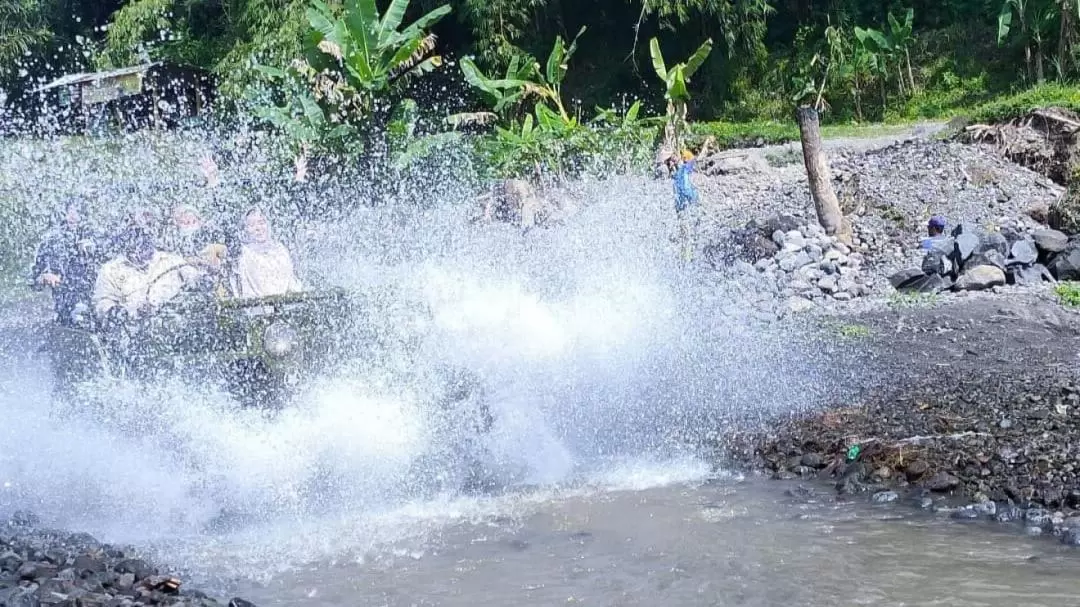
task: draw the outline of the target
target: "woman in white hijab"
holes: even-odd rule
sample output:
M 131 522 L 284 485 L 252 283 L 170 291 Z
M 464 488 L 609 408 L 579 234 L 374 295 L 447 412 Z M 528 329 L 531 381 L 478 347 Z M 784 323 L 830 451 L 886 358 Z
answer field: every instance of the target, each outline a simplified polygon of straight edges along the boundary
M 258 209 L 252 209 L 243 215 L 241 229 L 241 244 L 236 263 L 236 295 L 240 298 L 255 298 L 301 291 L 302 286 L 296 275 L 290 252 L 283 244 L 273 238 L 270 225 L 265 213 Z

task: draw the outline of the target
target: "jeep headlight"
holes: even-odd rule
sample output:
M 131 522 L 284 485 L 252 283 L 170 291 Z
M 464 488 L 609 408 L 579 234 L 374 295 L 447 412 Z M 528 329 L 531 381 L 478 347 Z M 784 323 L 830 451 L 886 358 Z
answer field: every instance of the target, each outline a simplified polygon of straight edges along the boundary
M 266 328 L 263 335 L 263 343 L 265 351 L 273 356 L 278 357 L 283 357 L 287 355 L 296 348 L 299 342 L 299 338 L 297 332 L 290 326 L 282 322 L 276 322 Z

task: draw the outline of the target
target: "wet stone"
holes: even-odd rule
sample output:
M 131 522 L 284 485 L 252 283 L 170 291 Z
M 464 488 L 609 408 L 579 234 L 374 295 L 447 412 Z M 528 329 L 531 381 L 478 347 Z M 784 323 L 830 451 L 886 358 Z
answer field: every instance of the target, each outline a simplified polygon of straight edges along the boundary
M 941 492 L 949 491 L 956 488 L 960 485 L 960 480 L 954 476 L 944 472 L 939 472 L 926 482 L 926 487 L 932 491 Z
M 874 494 L 871 498 L 871 502 L 877 504 L 893 503 L 899 499 L 899 495 L 893 491 L 881 491 Z
M 1023 519 L 1023 512 L 1018 507 L 1009 505 L 1010 506 L 1004 506 L 998 509 L 994 517 L 997 522 L 1002 523 L 1010 523 L 1017 522 Z

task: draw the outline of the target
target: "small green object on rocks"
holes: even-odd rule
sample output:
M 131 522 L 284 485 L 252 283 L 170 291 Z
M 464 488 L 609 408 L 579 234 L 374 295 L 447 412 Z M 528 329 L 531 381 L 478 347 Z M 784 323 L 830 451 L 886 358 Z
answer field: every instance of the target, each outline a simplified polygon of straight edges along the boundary
M 847 452 L 847 461 L 854 461 L 859 455 L 861 451 L 860 445 L 857 444 L 850 446 Z

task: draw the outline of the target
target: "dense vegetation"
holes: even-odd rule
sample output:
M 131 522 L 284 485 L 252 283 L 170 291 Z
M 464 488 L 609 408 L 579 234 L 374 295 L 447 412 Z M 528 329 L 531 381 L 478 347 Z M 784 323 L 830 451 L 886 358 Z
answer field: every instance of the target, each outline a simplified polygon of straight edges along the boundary
M 212 69 L 230 107 L 248 108 L 289 135 L 297 148 L 351 155 L 385 151 L 399 165 L 465 133 L 488 132 L 476 147 L 486 165 L 501 174 L 561 173 L 583 169 L 614 170 L 642 161 L 666 124 L 663 138 L 668 145 L 740 136 L 730 123 L 754 123 L 746 136 L 789 139 L 793 105 L 813 102 L 825 109 L 826 124 L 942 117 L 977 106 L 984 115 L 1004 115 L 1047 96 L 1071 106 L 1076 95 L 1068 83 L 1080 73 L 1080 0 L 603 0 L 583 3 L 543 0 L 369 0 L 0 0 L 0 84 L 15 100 L 33 83 L 71 70 L 123 66 L 148 58 L 178 61 Z M 624 152 L 603 156 L 602 166 L 582 166 L 604 149 Z

